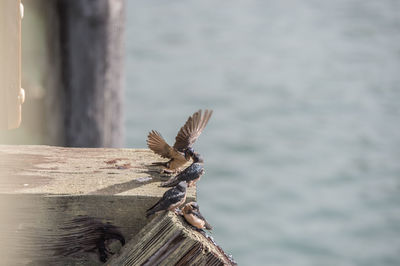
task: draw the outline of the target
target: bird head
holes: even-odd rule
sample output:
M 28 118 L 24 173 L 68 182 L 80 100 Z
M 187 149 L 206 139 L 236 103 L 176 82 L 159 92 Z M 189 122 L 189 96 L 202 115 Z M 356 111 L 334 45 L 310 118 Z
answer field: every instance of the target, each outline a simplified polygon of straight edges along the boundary
M 198 163 L 196 162 L 200 163 L 204 163 L 204 161 L 202 157 L 201 157 L 199 153 L 193 153 L 193 155 L 191 156 L 193 160 L 193 162 Z
M 182 208 L 183 213 L 188 214 L 193 213 L 193 211 L 198 211 L 198 204 L 195 202 L 188 202 L 190 203 L 186 203 L 183 209 Z
M 189 204 L 191 203 L 187 203 L 187 205 L 186 203 L 182 209 L 182 211 L 184 214 L 188 214 L 191 213 L 192 209 L 191 205 Z
M 191 202 L 189 203 L 191 207 L 193 210 L 197 210 L 198 212 L 199 208 L 199 204 L 198 206 L 197 202 Z
M 188 148 L 184 151 L 184 153 L 185 159 L 188 160 L 195 154 L 194 151 L 194 149 L 190 147 Z

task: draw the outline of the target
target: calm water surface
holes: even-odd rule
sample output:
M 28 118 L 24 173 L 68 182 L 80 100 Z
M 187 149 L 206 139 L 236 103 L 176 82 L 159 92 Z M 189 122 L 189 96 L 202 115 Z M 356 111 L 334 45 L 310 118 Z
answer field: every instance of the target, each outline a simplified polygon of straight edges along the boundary
M 206 174 L 198 184 L 198 200 L 204 215 L 214 227 L 213 235 L 218 243 L 242 265 L 400 265 L 400 2 L 387 0 L 289 1 L 268 0 L 262 1 L 151 1 L 127 1 L 126 90 L 126 143 L 128 147 L 145 147 L 145 139 L 149 130 L 158 129 L 170 144 L 188 116 L 200 108 L 211 108 L 216 112 L 195 147 L 205 158 Z

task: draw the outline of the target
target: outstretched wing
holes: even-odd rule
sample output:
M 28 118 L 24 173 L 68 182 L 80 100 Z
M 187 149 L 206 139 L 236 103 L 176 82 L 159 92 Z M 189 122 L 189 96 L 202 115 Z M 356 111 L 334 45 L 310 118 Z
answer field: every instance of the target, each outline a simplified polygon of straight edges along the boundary
M 199 110 L 190 117 L 188 119 L 184 125 L 177 134 L 175 143 L 173 147 L 177 150 L 182 152 L 189 147 L 191 147 L 200 135 L 203 130 L 207 124 L 212 114 L 213 110 L 205 110 L 204 114 L 202 114 L 202 110 Z
M 168 158 L 170 159 L 174 157 L 174 153 L 175 153 L 171 146 L 169 146 L 159 132 L 152 130 L 149 134 L 147 140 L 147 144 L 149 148 L 157 154 L 163 157 L 164 158 Z

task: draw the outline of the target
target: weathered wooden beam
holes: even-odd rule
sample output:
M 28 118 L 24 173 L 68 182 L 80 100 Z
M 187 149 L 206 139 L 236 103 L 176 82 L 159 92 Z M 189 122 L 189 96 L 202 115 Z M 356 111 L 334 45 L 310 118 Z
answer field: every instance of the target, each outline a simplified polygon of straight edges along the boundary
M 112 266 L 145 265 L 237 265 L 234 261 L 224 253 L 206 233 L 195 230 L 185 222 L 183 218 L 171 212 L 160 214 L 156 217 L 148 224 L 128 243 L 111 259 L 106 264 Z
M 11 266 L 16 262 L 27 263 L 31 265 L 45 265 L 61 263 L 65 265 L 96 265 L 100 264 L 98 251 L 96 247 L 97 240 L 113 233 L 114 226 L 128 243 L 149 221 L 145 216 L 145 211 L 160 198 L 167 188 L 159 187 L 160 181 L 165 181 L 167 177 L 160 176 L 160 169 L 150 164 L 162 160 L 150 150 L 142 149 L 67 148 L 44 146 L 0 146 L 0 212 L 3 216 L 0 220 L 0 256 L 9 260 Z M 187 201 L 196 200 L 196 188 L 189 188 Z

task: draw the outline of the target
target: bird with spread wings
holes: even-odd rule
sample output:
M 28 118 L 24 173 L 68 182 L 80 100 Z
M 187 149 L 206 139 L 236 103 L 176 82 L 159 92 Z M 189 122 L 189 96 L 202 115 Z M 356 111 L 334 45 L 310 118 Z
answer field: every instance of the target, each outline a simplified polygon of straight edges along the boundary
M 203 114 L 201 109 L 192 115 L 188 119 L 184 125 L 180 130 L 177 135 L 175 139 L 175 144 L 171 147 L 164 139 L 158 131 L 152 130 L 149 134 L 147 140 L 147 144 L 150 149 L 157 154 L 164 158 L 170 159 L 167 163 L 158 163 L 165 167 L 165 172 L 170 173 L 179 172 L 181 166 L 190 160 L 190 156 L 185 155 L 185 150 L 192 147 L 194 143 L 200 135 L 203 130 L 207 124 L 212 114 L 213 110 L 205 110 Z

